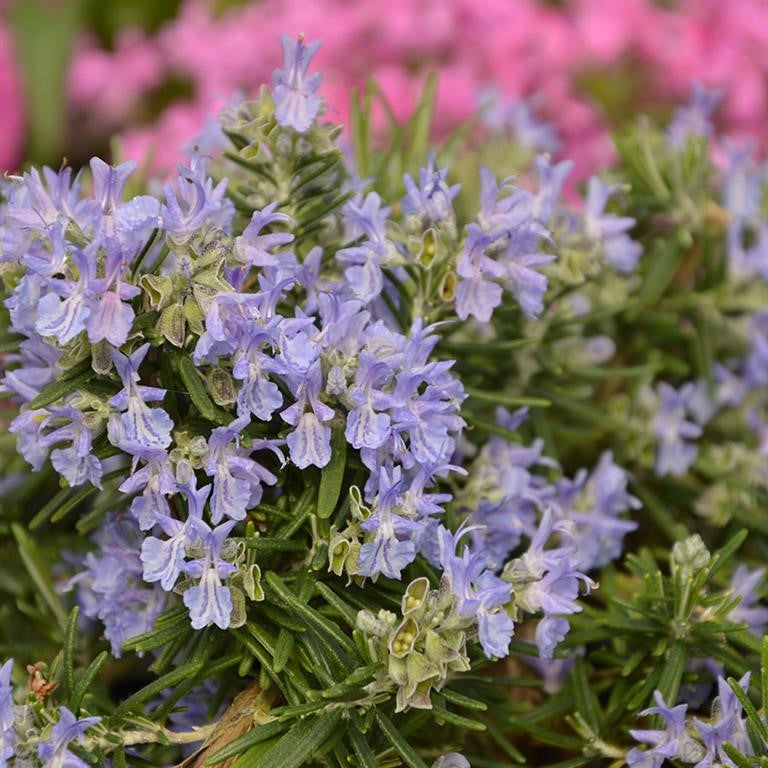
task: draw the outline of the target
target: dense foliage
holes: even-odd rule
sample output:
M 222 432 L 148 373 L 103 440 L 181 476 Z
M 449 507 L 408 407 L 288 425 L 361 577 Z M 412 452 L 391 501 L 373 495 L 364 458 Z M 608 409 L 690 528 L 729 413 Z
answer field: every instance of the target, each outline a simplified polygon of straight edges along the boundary
M 384 144 L 371 131 L 375 87 L 353 100 L 351 136 L 326 121 L 311 62 L 318 44 L 285 37 L 283 66 L 257 100 L 235 105 L 202 132 L 177 180 L 164 186 L 137 177 L 134 165 L 91 160 L 89 174 L 34 170 L 3 182 L 0 267 L 5 291 L 4 386 L 12 406 L 2 513 L 2 667 L 0 671 L 0 766 L 155 766 L 182 765 L 284 766 L 509 765 L 754 765 L 768 753 L 764 586 L 766 405 L 767 361 L 765 171 L 745 149 L 712 135 L 717 94 L 700 89 L 664 132 L 645 122 L 615 140 L 622 164 L 607 178 L 589 178 L 581 205 L 565 204 L 559 194 L 571 167 L 505 144 L 477 146 L 463 129 L 429 152 L 434 82 L 406 125 L 391 124 Z

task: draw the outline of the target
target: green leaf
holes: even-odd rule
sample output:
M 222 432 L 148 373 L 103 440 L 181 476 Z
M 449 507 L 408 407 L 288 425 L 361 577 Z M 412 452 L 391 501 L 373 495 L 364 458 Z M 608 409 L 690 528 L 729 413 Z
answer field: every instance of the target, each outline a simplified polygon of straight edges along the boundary
M 666 655 L 662 668 L 661 675 L 657 687 L 666 702 L 672 702 L 676 700 L 682 678 L 688 659 L 688 648 L 685 642 L 677 639 L 671 647 Z
M 448 701 L 464 708 L 479 711 L 487 711 L 488 706 L 485 702 L 474 699 L 447 688 L 443 688 L 440 692 L 443 697 Z
M 508 756 L 517 762 L 521 763 L 525 763 L 525 757 L 504 735 L 498 727 L 490 718 L 481 716 L 482 721 L 485 723 L 488 733 L 498 747 Z
M 749 720 L 757 730 L 757 731 L 764 742 L 768 742 L 768 729 L 758 713 L 754 705 L 745 692 L 734 678 L 730 677 L 727 680 L 728 684 L 741 704 Z
M 538 397 L 520 396 L 510 396 L 494 392 L 488 392 L 469 387 L 465 387 L 465 391 L 469 398 L 480 401 L 487 402 L 497 405 L 502 405 L 514 408 L 526 406 L 531 407 L 540 407 L 545 408 L 551 405 L 550 400 Z
M 430 130 L 432 124 L 435 106 L 435 101 L 437 85 L 437 75 L 432 71 L 427 77 L 420 101 L 416 108 L 412 121 L 413 132 L 411 144 L 405 160 L 405 167 L 412 169 L 417 165 L 422 165 L 426 162 L 429 142 Z
M 289 727 L 290 723 L 275 720 L 255 727 L 247 733 L 233 740 L 206 758 L 204 765 L 209 766 L 218 764 L 229 758 L 240 755 L 250 748 L 279 735 Z
M 433 710 L 435 718 L 438 722 L 448 723 L 464 730 L 480 732 L 485 732 L 486 728 L 485 724 L 476 720 L 459 715 L 445 708 L 441 703 L 442 697 L 438 694 L 433 694 Z
M 67 624 L 67 617 L 59 596 L 54 586 L 47 567 L 46 560 L 34 542 L 20 525 L 13 523 L 11 528 L 18 545 L 20 555 L 25 567 L 42 598 L 52 612 L 63 632 Z
M 232 416 L 216 405 L 210 397 L 201 376 L 194 364 L 192 358 L 182 353 L 175 356 L 180 377 L 195 407 L 203 418 L 213 423 L 221 425 L 228 425 L 232 420 Z
M 285 605 L 286 608 L 290 608 L 294 615 L 332 638 L 346 651 L 356 657 L 359 655 L 355 646 L 349 637 L 340 631 L 336 624 L 322 616 L 319 612 L 301 602 L 285 585 L 275 572 L 270 571 L 266 575 L 266 580 L 270 587 Z
M 344 431 L 340 428 L 334 428 L 332 432 L 331 441 L 332 457 L 329 463 L 322 471 L 318 490 L 317 513 L 319 518 L 326 519 L 332 515 L 337 505 L 341 490 L 344 474 L 346 467 L 347 443 Z
M 357 759 L 360 768 L 379 768 L 379 763 L 376 758 L 375 754 L 369 745 L 364 735 L 354 724 L 349 731 L 349 735 L 353 750 Z
M 357 612 L 352 608 L 340 597 L 336 593 L 332 588 L 322 582 L 318 582 L 315 587 L 317 592 L 326 600 L 326 602 L 336 610 L 344 621 L 351 629 L 355 629 L 357 625 Z
M 631 320 L 637 320 L 643 311 L 657 302 L 668 288 L 684 259 L 684 253 L 680 250 L 672 251 L 659 246 L 647 258 L 647 262 L 650 266 L 637 296 L 638 301 L 629 314 Z
M 91 663 L 81 678 L 75 686 L 69 702 L 69 709 L 74 713 L 78 712 L 84 697 L 90 687 L 104 664 L 110 657 L 108 651 L 102 651 Z
M 708 581 L 718 572 L 727 561 L 741 546 L 750 532 L 746 529 L 742 529 L 729 539 L 729 540 L 716 554 L 709 567 L 707 578 Z
M 160 616 L 155 623 L 155 628 L 147 632 L 128 639 L 123 643 L 123 650 L 141 653 L 157 648 L 177 637 L 185 628 L 189 628 L 190 634 L 193 630 L 189 626 L 188 612 L 186 608 L 182 607 Z
M 156 696 L 165 690 L 178 684 L 196 677 L 205 666 L 202 661 L 187 662 L 159 678 L 127 698 L 113 710 L 112 717 L 115 721 L 119 720 L 122 716 L 146 701 Z
M 279 632 L 275 646 L 275 650 L 273 660 L 273 667 L 275 672 L 278 673 L 282 671 L 287 663 L 294 644 L 294 637 L 292 633 L 282 627 Z
M 24 158 L 39 163 L 48 163 L 58 167 L 64 147 L 66 121 L 62 118 L 67 112 L 66 80 L 72 49 L 78 36 L 84 4 L 79 2 L 51 3 L 44 0 L 27 0 L 21 3 L 14 3 L 7 6 L 15 38 L 15 52 L 22 69 L 24 80 L 25 135 L 26 145 Z
M 27 410 L 33 410 L 42 408 L 53 403 L 83 387 L 96 376 L 90 368 L 90 362 L 88 361 L 88 370 L 77 375 L 68 378 L 62 377 L 44 387 L 37 396 L 30 401 L 26 406 Z
M 723 746 L 723 750 L 738 768 L 755 768 L 755 763 L 740 752 L 730 744 L 726 743 Z
M 112 768 L 126 768 L 126 761 L 124 748 L 121 744 L 115 750 L 112 755 Z
M 385 737 L 401 757 L 406 765 L 410 768 L 427 768 L 426 764 L 416 752 L 405 740 L 399 731 L 389 719 L 381 712 L 377 709 L 375 715 L 379 727 Z
M 233 768 L 298 768 L 320 752 L 327 741 L 335 735 L 342 716 L 342 709 L 336 708 L 318 717 L 301 720 L 295 725 L 264 754 L 255 755 L 250 750 L 235 761 Z
M 571 671 L 570 680 L 576 702 L 576 709 L 596 735 L 600 733 L 600 725 L 603 720 L 603 716 L 599 711 L 597 700 L 589 684 L 589 679 L 587 674 L 586 663 L 583 658 L 577 658 Z
M 67 624 L 62 651 L 62 676 L 63 690 L 65 697 L 72 697 L 74 690 L 74 661 L 76 652 L 77 636 L 77 626 L 79 615 L 79 607 L 75 606 L 70 613 Z
M 768 712 L 768 635 L 764 635 L 762 642 L 761 665 L 762 695 L 762 706 L 764 712 Z

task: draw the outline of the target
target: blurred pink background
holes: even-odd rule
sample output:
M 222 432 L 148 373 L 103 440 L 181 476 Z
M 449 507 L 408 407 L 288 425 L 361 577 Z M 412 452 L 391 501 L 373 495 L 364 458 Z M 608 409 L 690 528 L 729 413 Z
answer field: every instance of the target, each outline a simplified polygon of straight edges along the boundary
M 279 35 L 300 33 L 324 41 L 315 63 L 326 75 L 321 91 L 328 104 L 328 120 L 347 121 L 350 89 L 375 76 L 398 118 L 410 113 L 429 70 L 439 72 L 437 128 L 445 132 L 475 112 L 483 94 L 493 89 L 503 104 L 530 98 L 540 119 L 554 122 L 560 141 L 559 155 L 573 158 L 580 178 L 613 157 L 608 132 L 642 110 L 667 116 L 673 104 L 686 101 L 693 81 L 725 88 L 726 95 L 717 117 L 721 128 L 738 136 L 765 136 L 768 71 L 768 0 L 692 0 L 661 5 L 650 0 L 573 0 L 559 4 L 520 0 L 269 0 L 238 5 L 214 16 L 215 2 L 185 0 L 177 17 L 169 20 L 153 35 L 123 28 L 110 52 L 86 35 L 77 40 L 67 77 L 68 119 L 78 129 L 72 133 L 96 144 L 116 132 L 126 156 L 140 161 L 151 152 L 153 167 L 162 171 L 174 166 L 181 148 L 199 132 L 203 120 L 239 93 L 253 95 L 280 62 Z M 17 70 L 8 34 L 0 28 L 0 107 L 4 129 L 0 133 L 0 166 L 11 169 L 23 161 L 23 108 Z M 158 112 L 147 107 L 169 82 L 180 91 Z

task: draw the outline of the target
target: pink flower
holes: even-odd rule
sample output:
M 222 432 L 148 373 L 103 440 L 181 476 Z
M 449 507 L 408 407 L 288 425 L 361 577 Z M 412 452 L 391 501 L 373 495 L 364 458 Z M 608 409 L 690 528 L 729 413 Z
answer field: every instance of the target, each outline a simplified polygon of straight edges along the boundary
M 20 163 L 23 144 L 24 122 L 24 114 L 20 84 L 19 73 L 16 66 L 11 37 L 5 25 L 0 22 L 0 111 L 2 115 L 2 130 L 0 130 L 0 170 L 15 170 Z

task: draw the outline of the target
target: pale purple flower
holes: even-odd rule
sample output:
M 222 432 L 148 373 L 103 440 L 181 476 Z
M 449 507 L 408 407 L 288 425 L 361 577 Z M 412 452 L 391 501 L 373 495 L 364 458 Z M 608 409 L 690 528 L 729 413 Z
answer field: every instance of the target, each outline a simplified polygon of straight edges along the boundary
M 282 419 L 296 428 L 286 438 L 292 461 L 301 469 L 311 465 L 322 468 L 331 460 L 331 449 L 330 445 L 331 429 L 327 424 L 334 416 L 334 410 L 320 400 L 322 384 L 322 374 L 319 360 L 315 360 L 309 365 L 305 375 L 294 388 L 296 402 L 281 412 Z M 285 355 L 286 349 L 285 345 L 281 351 L 289 368 L 295 366 L 295 370 L 300 371 L 303 366 L 315 353 L 302 346 L 292 348 L 291 354 Z M 293 337 L 298 340 L 303 334 Z
M 554 501 L 564 518 L 574 523 L 574 528 L 569 534 L 576 546 L 581 568 L 586 571 L 603 566 L 620 556 L 623 546 L 624 536 L 637 528 L 638 523 L 618 517 L 626 512 L 640 508 L 640 501 L 627 492 L 628 474 L 614 463 L 612 453 L 607 451 L 602 454 L 596 467 L 588 477 L 585 471 L 579 472 L 573 481 L 564 479 L 557 484 L 557 495 Z
M 249 417 L 241 417 L 224 427 L 214 428 L 208 441 L 209 450 L 204 466 L 206 474 L 213 479 L 213 490 L 211 496 L 211 521 L 217 525 L 225 516 L 236 521 L 244 518 L 247 510 L 257 506 L 262 497 L 262 484 L 273 485 L 277 482 L 277 477 L 263 466 L 249 456 L 255 449 L 267 447 L 273 449 L 282 461 L 282 454 L 270 441 L 255 440 L 250 449 L 241 447 L 240 434 L 250 423 Z
M 531 212 L 536 220 L 543 222 L 549 222 L 555 214 L 557 204 L 565 181 L 573 167 L 573 162 L 568 159 L 552 165 L 549 155 L 539 154 L 534 159 L 534 166 L 538 181 L 538 189 L 532 201 Z
M 40 299 L 37 309 L 35 329 L 43 337 L 53 336 L 62 345 L 68 343 L 86 328 L 86 322 L 91 312 L 91 298 L 96 276 L 96 252 L 99 243 L 93 243 L 84 250 L 72 248 L 71 257 L 77 269 L 78 276 L 76 280 L 61 278 L 52 278 L 48 281 L 49 291 Z
M 716 768 L 721 765 L 729 765 L 730 761 L 723 748 L 725 744 L 730 744 L 745 755 L 752 755 L 753 751 L 743 715 L 742 706 L 728 682 L 722 677 L 718 677 L 718 694 L 712 706 L 712 719 L 708 724 L 695 717 L 694 722 L 707 752 L 698 762 L 696 768 Z M 749 686 L 750 672 L 746 672 L 738 682 L 740 688 L 746 693 Z
M 158 524 L 167 538 L 162 539 L 152 536 L 146 538 L 141 547 L 141 558 L 144 579 L 150 583 L 159 582 L 164 591 L 171 591 L 175 585 L 178 578 L 184 570 L 187 547 L 200 541 L 208 526 L 202 521 L 203 509 L 210 493 L 211 485 L 200 488 L 190 487 L 184 489 L 188 505 L 188 513 L 184 522 L 165 514 L 159 519 Z
M 711 121 L 711 117 L 724 97 L 724 90 L 717 88 L 708 88 L 699 82 L 693 82 L 691 104 L 677 109 L 673 119 L 667 129 L 667 134 L 670 144 L 675 147 L 683 147 L 690 136 L 708 137 L 713 133 L 714 127 Z
M 14 659 L 8 659 L 0 668 L 0 768 L 4 768 L 8 765 L 8 761 L 15 755 L 16 735 L 14 727 L 15 713 L 13 698 L 13 689 L 11 683 L 11 675 Z
M 586 235 L 601 244 L 605 261 L 625 275 L 633 271 L 642 253 L 642 246 L 630 238 L 627 233 L 635 224 L 635 219 L 606 213 L 605 208 L 610 198 L 621 190 L 621 185 L 608 185 L 596 176 L 589 179 L 584 216 L 584 227 Z
M 486 255 L 486 249 L 494 243 L 494 238 L 486 234 L 477 224 L 470 224 L 467 229 L 467 238 L 457 261 L 456 273 L 463 279 L 459 281 L 456 291 L 456 309 L 458 317 L 463 320 L 472 315 L 480 322 L 488 322 L 495 308 L 500 305 L 502 298 L 502 287 L 496 282 L 505 275 L 505 268 L 492 258 Z
M 342 249 L 336 252 L 335 257 L 341 262 L 350 266 L 345 267 L 344 274 L 355 298 L 367 304 L 380 295 L 383 287 L 382 262 L 386 254 L 386 247 L 383 242 L 369 240 L 358 246 Z
M 496 576 L 486 568 L 486 558 L 482 551 L 473 552 L 469 546 L 464 546 L 461 555 L 457 554 L 462 538 L 470 529 L 459 530 L 455 535 L 440 525 L 437 532 L 438 536 L 440 562 L 448 587 L 457 598 L 457 610 L 461 615 L 472 617 L 477 621 L 479 639 L 487 658 L 507 656 L 510 641 L 514 631 L 514 622 L 504 606 L 511 600 L 512 586 Z
M 90 429 L 86 426 L 83 413 L 74 407 L 66 406 L 52 409 L 49 416 L 43 422 L 43 427 L 54 426 L 53 430 L 40 438 L 40 445 L 47 448 L 64 442 L 70 443 L 69 447 L 64 448 L 58 447 L 51 450 L 51 463 L 60 475 L 65 478 L 72 488 L 89 482 L 98 488 L 102 487 L 101 479 L 103 472 L 101 462 L 92 452 L 92 435 Z
M 388 439 L 390 434 L 391 418 L 386 411 L 393 403 L 393 397 L 378 387 L 388 383 L 392 373 L 386 363 L 379 361 L 369 353 L 363 352 L 360 356 L 359 363 L 354 384 L 349 389 L 348 396 L 352 406 L 348 414 L 345 434 L 348 442 L 356 449 L 365 448 L 377 449 Z
M 127 265 L 125 255 L 117 245 L 108 240 L 106 247 L 106 256 L 105 260 L 106 278 L 94 280 L 97 294 L 102 294 L 94 299 L 86 325 L 89 340 L 92 344 L 105 339 L 114 347 L 119 347 L 124 344 L 130 331 L 135 315 L 133 308 L 125 300 L 134 298 L 140 294 L 140 288 L 123 281 Z
M 687 419 L 690 412 L 690 400 L 696 392 L 693 383 L 684 384 L 679 390 L 664 382 L 660 382 L 656 389 L 658 400 L 658 410 L 654 422 L 654 431 L 659 443 L 655 468 L 656 475 L 663 476 L 669 474 L 679 476 L 685 474 L 693 463 L 698 453 L 698 447 L 692 442 L 702 434 L 701 425 Z
M 687 703 L 671 707 L 666 704 L 659 691 L 655 691 L 654 696 L 657 706 L 648 708 L 639 714 L 643 716 L 658 715 L 664 723 L 664 729 L 648 730 L 633 729 L 629 732 L 635 740 L 652 746 L 650 750 L 642 750 L 634 747 L 627 755 L 627 764 L 632 768 L 659 768 L 665 760 L 677 757 L 684 749 L 690 737 L 686 735 L 685 718 L 687 710 Z
M 386 240 L 386 232 L 387 218 L 391 208 L 383 206 L 381 198 L 376 192 L 370 192 L 363 197 L 360 191 L 354 198 L 346 203 L 343 209 L 344 220 L 347 240 L 355 240 L 363 236 L 369 240 L 380 242 Z
M 145 449 L 134 456 L 134 472 L 118 487 L 121 492 L 130 495 L 143 491 L 141 495 L 134 498 L 130 508 L 142 530 L 150 530 L 166 516 L 169 510 L 167 496 L 176 492 L 178 487 L 171 462 L 164 449 Z M 139 459 L 143 459 L 146 463 L 138 470 L 135 466 Z
M 38 757 L 44 762 L 45 768 L 88 768 L 88 764 L 71 752 L 68 748 L 72 742 L 82 743 L 85 732 L 100 722 L 101 717 L 89 717 L 78 720 L 68 708 L 61 706 L 59 710 L 59 721 L 53 726 L 48 741 L 38 745 Z
M 146 343 L 133 352 L 129 357 L 116 350 L 112 349 L 112 358 L 123 384 L 123 389 L 109 400 L 109 404 L 123 413 L 110 415 L 108 432 L 111 443 L 131 454 L 140 454 L 147 449 L 164 449 L 170 444 L 173 422 L 169 415 L 161 408 L 149 408 L 147 401 L 163 400 L 165 389 L 138 385 L 140 378 L 138 370 L 148 351 L 150 345 Z
M 301 134 L 309 130 L 322 108 L 324 101 L 316 93 L 322 81 L 322 73 L 317 73 L 307 76 L 308 69 L 314 56 L 321 45 L 321 40 L 305 44 L 302 35 L 295 39 L 283 34 L 281 40 L 284 57 L 284 68 L 276 70 L 273 74 L 273 96 L 275 104 L 275 117 L 280 126 L 292 128 Z
M 225 197 L 227 181 L 222 179 L 214 188 L 212 180 L 206 175 L 205 159 L 193 158 L 188 166 L 179 164 L 178 169 L 179 175 L 175 189 L 168 183 L 164 188 L 166 202 L 162 209 L 162 222 L 165 232 L 177 238 L 184 238 L 199 230 L 204 224 L 211 222 L 225 229 L 229 228 L 234 210 L 230 201 Z
M 292 220 L 287 214 L 275 211 L 278 202 L 273 202 L 260 211 L 254 211 L 250 222 L 236 241 L 235 252 L 237 258 L 248 266 L 253 267 L 281 266 L 289 255 L 282 253 L 274 253 L 275 250 L 293 241 L 294 235 L 288 232 L 261 232 L 267 227 L 277 222 L 292 225 Z
M 405 174 L 404 179 L 406 195 L 403 201 L 403 209 L 406 214 L 421 217 L 431 222 L 435 223 L 453 218 L 453 200 L 459 192 L 461 184 L 457 184 L 449 186 L 446 182 L 448 168 L 439 169 L 435 168 L 435 159 L 434 154 L 430 154 L 427 166 L 420 169 L 418 185 L 409 174 Z
M 740 603 L 732 609 L 728 615 L 729 621 L 746 623 L 750 631 L 761 638 L 765 633 L 765 629 L 768 624 L 768 607 L 760 605 L 759 589 L 764 584 L 765 568 L 757 568 L 751 571 L 746 565 L 742 564 L 735 569 L 731 578 L 730 587 L 735 597 L 740 597 Z
M 189 562 L 184 565 L 184 571 L 199 582 L 184 592 L 183 599 L 185 606 L 189 609 L 192 627 L 196 629 L 201 629 L 213 623 L 221 629 L 227 629 L 230 623 L 232 608 L 232 598 L 228 587 L 221 582 L 237 570 L 236 566 L 220 557 L 227 536 L 236 522 L 231 520 L 212 529 L 203 523 L 207 530 L 202 537 L 204 557 Z
M 148 631 L 153 627 L 155 619 L 166 607 L 167 600 L 159 586 L 151 586 L 143 579 L 140 555 L 142 536 L 135 522 L 129 516 L 109 517 L 96 536 L 97 550 L 87 554 L 83 561 L 84 569 L 69 581 L 69 585 L 77 589 L 77 600 L 87 618 L 100 620 L 104 626 L 104 635 L 111 645 L 111 653 L 120 658 L 123 643 L 130 638 Z

